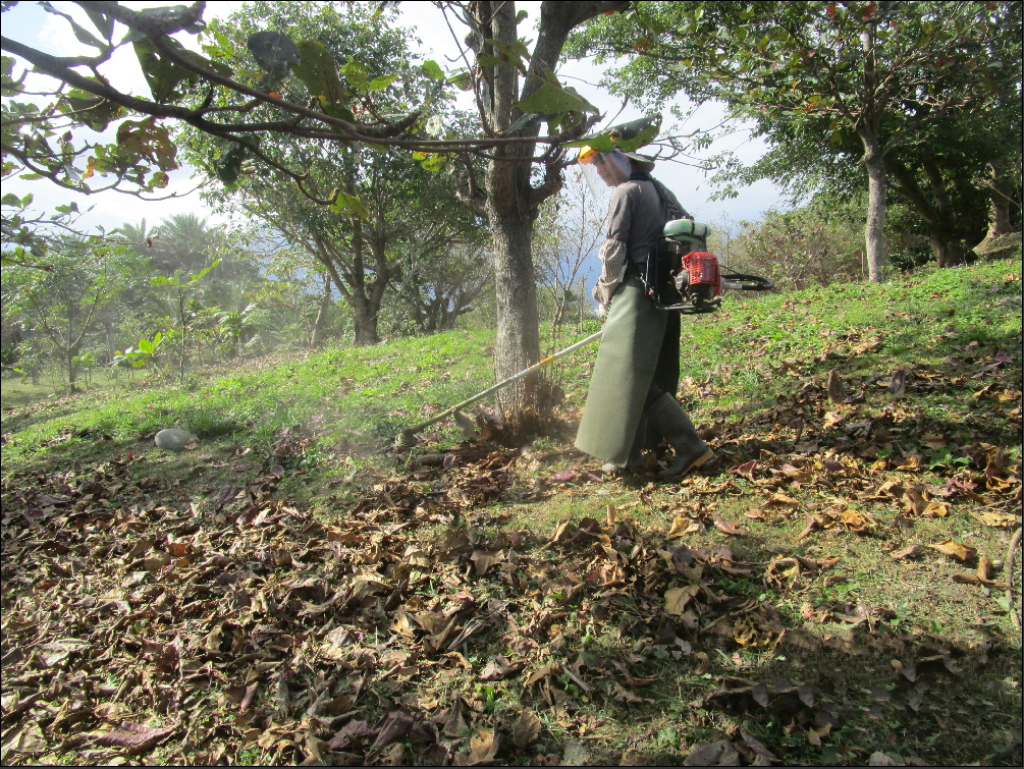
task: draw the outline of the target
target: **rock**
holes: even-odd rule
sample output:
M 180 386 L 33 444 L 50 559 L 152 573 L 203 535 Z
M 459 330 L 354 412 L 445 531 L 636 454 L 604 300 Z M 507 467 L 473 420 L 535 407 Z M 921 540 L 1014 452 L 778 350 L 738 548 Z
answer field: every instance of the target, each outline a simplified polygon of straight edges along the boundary
M 163 430 L 157 433 L 155 437 L 156 446 L 161 449 L 171 451 L 179 451 L 185 448 L 192 441 L 197 437 L 185 430 L 172 428 Z
M 571 741 L 566 745 L 561 765 L 564 766 L 584 766 L 590 764 L 592 756 L 584 744 L 578 741 Z

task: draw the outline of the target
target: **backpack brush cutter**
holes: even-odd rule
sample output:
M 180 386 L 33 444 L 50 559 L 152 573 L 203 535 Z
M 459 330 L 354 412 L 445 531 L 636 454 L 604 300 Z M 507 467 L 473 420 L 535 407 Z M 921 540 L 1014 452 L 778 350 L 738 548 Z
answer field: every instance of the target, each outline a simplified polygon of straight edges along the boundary
M 642 277 L 647 291 L 659 309 L 688 315 L 713 313 L 721 307 L 723 289 L 749 291 L 769 291 L 775 288 L 774 282 L 766 278 L 723 270 L 716 256 L 707 251 L 708 226 L 689 219 L 678 219 L 667 223 L 657 248 L 650 254 Z M 460 410 L 558 359 L 599 339 L 604 334 L 601 330 L 482 391 L 424 422 L 402 430 L 396 442 L 399 447 L 411 448 L 417 446 L 416 434 L 432 424 L 453 415 L 456 423 L 467 437 L 473 437 L 475 431 L 474 422 Z

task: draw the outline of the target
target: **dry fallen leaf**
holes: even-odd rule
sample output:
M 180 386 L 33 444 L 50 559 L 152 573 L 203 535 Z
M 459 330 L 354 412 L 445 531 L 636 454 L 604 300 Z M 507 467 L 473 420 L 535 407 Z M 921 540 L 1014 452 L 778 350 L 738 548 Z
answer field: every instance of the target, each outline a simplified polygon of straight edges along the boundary
M 904 495 L 904 509 L 909 513 L 913 515 L 921 515 L 925 510 L 929 503 L 929 496 L 921 486 L 914 486 L 907 489 Z
M 516 721 L 513 726 L 513 743 L 523 751 L 528 748 L 537 741 L 542 731 L 542 723 L 538 717 L 532 712 L 523 712 Z
M 896 762 L 895 760 L 886 754 L 881 752 L 875 752 L 870 758 L 868 766 L 889 767 L 901 766 L 901 764 Z
M 949 507 L 947 505 L 940 503 L 936 500 L 933 500 L 925 507 L 921 514 L 927 518 L 934 518 L 947 517 L 950 513 Z
M 967 563 L 975 559 L 978 550 L 956 543 L 951 538 L 940 543 L 928 546 L 932 549 L 949 556 L 963 563 Z
M 719 742 L 695 746 L 691 749 L 683 765 L 689 767 L 714 766 L 740 766 L 740 756 L 735 747 L 727 739 Z
M 480 680 L 487 682 L 488 681 L 500 680 L 519 673 L 524 668 L 522 664 L 511 664 L 508 659 L 502 656 L 498 656 L 490 661 L 485 667 L 480 676 Z
M 971 512 L 971 515 L 984 525 L 989 527 L 1005 529 L 1012 529 L 1021 523 L 1020 517 L 1005 513 L 990 511 L 982 513 Z
M 487 729 L 480 729 L 470 741 L 470 750 L 469 759 L 472 764 L 481 764 L 492 761 L 496 756 L 499 746 L 499 740 L 494 731 Z
M 924 546 L 915 544 L 896 551 L 891 553 L 890 556 L 893 560 L 903 560 L 911 558 L 918 554 L 924 550 Z
M 731 536 L 744 537 L 749 536 L 747 531 L 740 529 L 733 523 L 725 520 L 718 516 L 715 516 L 713 521 L 716 528 L 720 531 Z
M 103 746 L 124 748 L 131 753 L 143 752 L 153 747 L 176 732 L 178 727 L 154 728 L 128 722 L 123 722 L 121 726 L 97 737 L 95 741 L 97 745 Z
M 774 495 L 771 499 L 764 503 L 764 507 L 773 506 L 788 507 L 794 509 L 798 508 L 802 505 L 799 501 L 780 493 Z
M 665 592 L 665 612 L 674 616 L 681 616 L 685 611 L 688 604 L 698 593 L 700 589 L 698 585 L 691 585 L 685 587 L 673 588 Z

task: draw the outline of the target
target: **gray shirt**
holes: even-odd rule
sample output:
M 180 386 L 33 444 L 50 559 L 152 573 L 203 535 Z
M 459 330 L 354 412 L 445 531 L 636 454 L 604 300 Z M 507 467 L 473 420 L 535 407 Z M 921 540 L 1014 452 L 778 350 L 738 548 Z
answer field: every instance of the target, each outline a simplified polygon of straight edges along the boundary
M 672 192 L 662 187 L 662 193 L 667 199 L 663 202 L 653 181 L 632 179 L 616 186 L 612 192 L 609 208 L 607 238 L 626 243 L 628 259 L 633 262 L 645 263 L 648 255 L 658 242 L 669 216 L 687 216 Z

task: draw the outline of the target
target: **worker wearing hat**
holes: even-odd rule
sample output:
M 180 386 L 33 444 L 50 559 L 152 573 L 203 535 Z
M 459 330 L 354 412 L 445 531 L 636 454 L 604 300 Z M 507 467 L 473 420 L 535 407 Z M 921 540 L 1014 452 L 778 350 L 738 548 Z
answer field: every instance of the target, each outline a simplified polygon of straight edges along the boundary
M 675 449 L 675 460 L 660 474 L 664 477 L 680 476 L 715 457 L 675 398 L 678 387 L 680 322 L 679 314 L 658 309 L 646 290 L 642 276 L 650 253 L 656 248 L 667 220 L 691 218 L 668 189 L 649 175 L 655 166 L 651 159 L 617 149 L 604 153 L 585 146 L 580 152 L 579 163 L 592 166 L 605 184 L 613 188 L 609 208 L 607 237 L 600 250 L 602 273 L 593 294 L 608 316 L 576 442 L 578 449 L 606 461 L 604 471 L 628 470 L 641 471 L 644 467 L 642 451 L 651 431 L 665 438 Z

